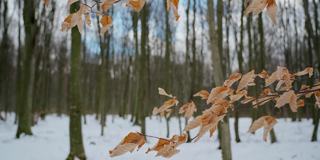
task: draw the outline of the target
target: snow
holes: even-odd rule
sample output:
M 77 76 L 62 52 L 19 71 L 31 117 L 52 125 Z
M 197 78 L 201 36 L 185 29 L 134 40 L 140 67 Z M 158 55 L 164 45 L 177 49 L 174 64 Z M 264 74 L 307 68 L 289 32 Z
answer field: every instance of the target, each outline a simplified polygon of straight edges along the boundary
M 278 140 L 276 144 L 265 143 L 262 139 L 262 129 L 253 135 L 247 132 L 251 122 L 251 118 L 240 118 L 240 135 L 242 142 L 237 144 L 234 140 L 233 119 L 230 120 L 230 124 L 232 137 L 232 145 L 233 159 L 238 160 L 311 160 L 319 160 L 320 156 L 319 152 L 320 148 L 320 142 L 310 142 L 313 126 L 311 120 L 302 120 L 302 122 L 292 122 L 289 120 L 279 119 L 275 129 Z M 24 136 L 20 139 L 14 138 L 17 126 L 13 124 L 14 116 L 12 113 L 6 122 L 0 121 L 0 157 L 4 160 L 61 160 L 66 158 L 69 150 L 68 124 L 69 118 L 66 116 L 59 117 L 55 115 L 48 115 L 45 120 L 41 121 L 37 125 L 32 128 L 34 136 Z M 122 156 L 111 158 L 108 155 L 108 151 L 118 144 L 125 135 L 131 131 L 139 131 L 139 127 L 133 126 L 128 119 L 124 119 L 114 116 L 108 116 L 105 131 L 106 135 L 100 137 L 100 127 L 99 122 L 94 119 L 94 116 L 87 116 L 87 124 L 83 126 L 83 134 L 86 154 L 89 160 L 100 160 L 104 159 L 125 160 L 148 160 L 152 159 L 159 160 L 164 159 L 159 157 L 155 157 L 155 153 L 145 154 L 147 147 L 151 147 L 157 140 L 148 138 L 148 143 L 140 151 L 126 154 Z M 218 145 L 216 133 L 212 139 L 207 134 L 197 143 L 182 144 L 179 148 L 181 152 L 170 159 L 177 160 L 206 160 L 208 159 L 217 160 L 221 159 L 221 152 L 217 149 Z M 165 121 L 154 118 L 147 118 L 147 134 L 164 137 L 166 133 Z M 172 119 L 170 122 L 170 131 L 172 134 L 179 133 L 178 119 Z M 196 131 L 190 133 L 194 136 Z

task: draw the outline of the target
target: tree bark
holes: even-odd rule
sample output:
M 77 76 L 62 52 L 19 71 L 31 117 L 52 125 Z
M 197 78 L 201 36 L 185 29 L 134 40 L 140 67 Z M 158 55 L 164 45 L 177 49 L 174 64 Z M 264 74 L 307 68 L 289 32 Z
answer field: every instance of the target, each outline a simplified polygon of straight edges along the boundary
M 81 160 L 85 160 L 86 158 L 83 144 L 82 135 L 81 115 L 80 98 L 80 84 L 79 77 L 80 79 L 81 58 L 80 54 L 81 48 L 81 35 L 77 28 L 78 27 L 73 27 L 71 33 L 72 42 L 71 43 L 71 67 L 69 84 L 70 84 L 68 92 L 70 118 L 69 125 L 70 152 L 66 160 L 72 160 L 76 158 Z M 70 13 L 76 12 L 79 8 L 80 2 L 75 2 L 70 7 Z
M 34 65 L 33 67 L 34 61 L 34 49 L 36 42 L 36 31 L 37 31 L 35 15 L 35 0 L 26 0 L 24 2 L 23 17 L 24 21 L 25 37 L 25 46 L 23 55 L 21 57 L 22 64 L 21 69 L 19 73 L 19 80 L 17 88 L 17 107 L 19 107 L 18 130 L 17 128 L 16 138 L 19 138 L 21 134 L 32 135 L 31 126 L 31 119 L 32 99 L 33 79 Z
M 223 67 L 221 63 L 221 59 L 218 46 L 218 39 L 217 34 L 215 29 L 215 25 L 213 17 L 214 13 L 213 6 L 213 0 L 208 0 L 207 2 L 208 10 L 208 14 L 207 18 L 209 26 L 209 34 L 210 40 L 209 47 L 211 51 L 212 55 L 212 63 L 215 74 L 214 75 L 214 82 L 217 86 L 222 85 L 224 80 Z M 225 160 L 231 160 L 232 158 L 231 146 L 230 137 L 230 132 L 228 120 L 228 116 L 225 116 L 224 121 L 219 123 L 219 128 L 221 131 L 221 136 L 220 143 L 222 150 L 222 159 Z M 223 8 L 223 5 L 219 6 L 221 7 L 222 6 Z M 218 0 L 221 1 L 222 4 L 222 0 Z

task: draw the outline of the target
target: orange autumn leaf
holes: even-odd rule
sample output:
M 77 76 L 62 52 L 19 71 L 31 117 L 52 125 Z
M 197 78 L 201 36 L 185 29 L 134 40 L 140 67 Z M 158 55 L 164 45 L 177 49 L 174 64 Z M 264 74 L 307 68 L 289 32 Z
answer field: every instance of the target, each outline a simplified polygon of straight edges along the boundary
M 192 100 L 191 102 L 185 104 L 181 106 L 179 110 L 179 114 L 184 114 L 184 117 L 188 119 L 192 117 L 193 113 L 197 111 L 197 109 L 195 104 Z
M 89 14 L 86 14 L 85 17 L 85 21 L 88 26 L 91 26 L 91 18 Z
M 280 80 L 279 78 L 279 81 L 276 86 L 276 90 L 279 91 L 286 91 L 291 89 L 292 88 L 292 84 L 294 80 L 292 78 L 292 74 L 290 74 L 288 70 L 286 70 L 282 73 L 281 78 Z
M 230 75 L 228 79 L 224 81 L 224 86 L 230 87 L 236 82 L 241 79 L 242 74 L 240 73 L 234 73 Z
M 169 11 L 171 7 L 173 9 L 176 20 L 177 22 L 179 20 L 180 16 L 178 12 L 178 8 L 179 0 L 167 0 L 167 11 Z
M 288 76 L 288 74 L 290 78 L 291 76 L 287 68 L 285 67 L 278 66 L 276 71 L 271 74 L 266 80 L 265 83 L 266 81 L 266 85 L 264 86 L 268 86 L 272 84 L 276 81 L 278 80 L 282 80 L 283 78 L 283 76 Z
M 263 127 L 264 129 L 263 137 L 264 141 L 267 141 L 267 137 L 269 132 L 271 131 L 273 127 L 277 122 L 276 118 L 275 118 L 271 116 L 263 116 L 258 119 L 254 121 L 250 127 L 248 132 L 253 133 L 259 129 Z
M 209 92 L 206 90 L 202 90 L 193 95 L 194 97 L 198 97 L 196 96 L 201 97 L 202 100 L 207 100 L 209 96 Z
M 215 103 L 213 102 L 217 99 L 224 98 L 228 96 L 232 90 L 228 87 L 224 86 L 220 86 L 220 87 L 213 88 L 211 91 L 207 100 L 207 104 L 211 103 Z
M 305 103 L 303 99 L 299 99 L 297 102 L 297 107 L 304 107 L 305 105 Z
M 177 144 L 177 146 L 178 146 L 182 144 L 187 142 L 188 138 L 188 135 L 185 133 L 181 134 L 183 135 L 173 135 L 171 139 L 169 139 Z
M 101 8 L 103 12 L 107 12 L 115 2 L 119 1 L 117 0 L 104 0 L 100 5 Z
M 225 115 L 227 112 L 228 107 L 229 109 L 229 101 L 228 101 L 224 99 L 217 99 L 215 102 L 209 109 L 210 110 L 216 115 L 219 116 Z
M 243 75 L 240 81 L 238 86 L 237 91 L 238 92 L 243 89 L 249 86 L 253 86 L 255 85 L 254 80 L 256 76 L 256 73 L 255 75 L 254 70 L 251 71 Z
M 267 8 L 267 13 L 268 15 L 271 19 L 274 25 L 275 23 L 276 25 L 276 16 L 277 6 L 275 0 L 250 0 L 252 1 L 248 1 L 248 5 L 244 12 L 245 12 L 245 15 L 252 13 L 255 15 L 259 14 L 260 13 L 266 8 Z
M 158 142 L 151 148 L 147 148 L 149 149 L 145 152 L 148 153 L 151 151 L 156 151 L 157 153 L 156 157 L 157 156 L 161 156 L 166 158 L 170 158 L 171 157 L 180 151 L 176 149 L 178 148 L 177 147 L 182 144 L 186 142 L 188 137 L 187 138 L 187 134 L 183 133 L 185 134 L 179 135 L 175 135 L 170 139 L 159 138 Z
M 172 142 L 168 139 L 160 138 L 158 141 L 153 147 L 149 148 L 147 148 L 149 149 L 145 152 L 148 153 L 151 151 L 158 151 L 164 147 L 164 146 L 169 144 Z
M 44 5 L 47 7 L 49 4 L 49 0 L 43 0 Z
M 111 16 L 102 16 L 101 20 L 100 18 L 100 23 L 102 27 L 101 29 L 101 33 L 102 35 L 110 28 L 112 24 L 112 20 Z
M 269 75 L 267 71 L 263 70 L 257 75 L 261 78 L 264 79 L 265 79 L 269 77 Z
M 64 21 L 61 26 L 61 31 L 66 31 L 73 27 L 72 20 L 73 14 L 71 14 L 67 16 L 64 20 Z
M 138 149 L 142 147 L 146 142 L 145 137 L 141 134 L 137 132 L 130 132 L 114 149 L 109 151 L 110 157 L 113 157 L 121 155 L 127 152 L 133 152 L 136 148 Z
M 77 26 L 80 33 L 82 33 L 82 27 L 83 29 L 82 25 L 81 14 L 78 12 L 70 14 L 64 19 L 64 21 L 61 26 L 61 31 L 67 31 L 75 26 Z
M 271 88 L 264 88 L 261 94 L 259 95 L 262 96 L 267 96 L 271 94 L 272 92 Z
M 204 111 L 202 115 L 198 116 L 187 124 L 184 129 L 184 131 L 189 131 L 195 128 L 200 127 L 198 134 L 196 136 L 195 142 L 196 142 L 208 131 L 210 132 L 210 136 L 212 136 L 217 127 L 219 121 L 221 121 L 227 112 L 229 102 L 223 99 L 219 99 L 215 101 L 216 103 L 212 105 L 212 107 Z
M 293 75 L 298 76 L 309 75 L 309 79 L 313 74 L 313 68 L 312 67 L 308 67 L 306 68 L 302 71 L 296 73 Z
M 126 5 L 132 8 L 134 11 L 139 12 L 140 12 L 143 7 L 145 4 L 145 0 L 128 0 L 127 4 Z
M 161 156 L 165 158 L 170 158 L 174 155 L 180 152 L 176 147 L 178 147 L 174 144 L 171 143 L 167 145 L 163 145 L 165 146 L 159 150 L 156 156 Z
M 193 141 L 195 142 L 199 141 L 202 136 L 207 132 L 209 131 L 210 135 L 210 137 L 212 136 L 217 127 L 219 121 L 221 121 L 223 119 L 224 115 L 222 116 L 218 116 L 214 114 L 211 112 L 212 113 L 208 116 L 207 117 L 203 117 L 201 126 L 197 135 L 196 136 L 197 138 Z
M 297 107 L 298 109 L 297 102 L 297 97 L 294 91 L 293 90 L 289 90 L 291 91 L 288 91 L 284 93 L 277 99 L 275 107 L 278 107 L 279 108 L 285 105 L 285 104 L 289 104 L 290 108 L 292 111 L 293 112 L 297 112 Z
M 153 110 L 153 115 L 156 115 L 160 113 L 160 114 L 166 112 L 168 112 L 170 108 L 176 105 L 178 105 L 179 101 L 174 97 L 174 98 L 168 100 L 164 102 L 164 104 L 158 108 L 156 106 Z
M 232 95 L 228 98 L 230 98 L 230 103 L 232 103 L 239 100 L 243 97 L 247 95 L 247 91 L 245 90 L 243 90 L 236 93 L 237 94 Z

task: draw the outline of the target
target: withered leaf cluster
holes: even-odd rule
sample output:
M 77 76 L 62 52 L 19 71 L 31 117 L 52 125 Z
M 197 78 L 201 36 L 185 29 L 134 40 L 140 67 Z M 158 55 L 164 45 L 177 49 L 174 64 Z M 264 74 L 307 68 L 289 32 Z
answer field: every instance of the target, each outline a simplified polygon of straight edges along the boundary
M 171 139 L 159 138 L 158 137 L 158 142 L 152 147 L 147 149 L 146 153 L 153 151 L 157 152 L 156 156 L 161 156 L 166 158 L 170 158 L 180 151 L 176 148 L 180 145 L 186 142 L 188 137 L 187 138 L 187 134 L 184 134 L 180 135 L 173 135 Z M 140 149 L 146 142 L 145 137 L 146 136 L 142 134 L 137 132 L 130 132 L 115 148 L 109 151 L 110 158 L 111 157 L 113 157 L 122 155 L 128 152 L 132 152 L 136 149 Z

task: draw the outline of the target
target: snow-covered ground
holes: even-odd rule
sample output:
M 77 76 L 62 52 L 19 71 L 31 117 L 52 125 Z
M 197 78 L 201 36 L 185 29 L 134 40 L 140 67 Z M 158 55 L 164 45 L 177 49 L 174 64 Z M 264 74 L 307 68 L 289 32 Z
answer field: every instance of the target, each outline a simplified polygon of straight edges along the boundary
M 254 135 L 247 133 L 249 127 L 251 122 L 250 118 L 240 118 L 240 134 L 242 142 L 237 144 L 234 142 L 233 123 L 233 118 L 230 122 L 231 126 L 233 159 L 240 160 L 320 160 L 320 142 L 310 142 L 310 139 L 313 127 L 310 121 L 304 120 L 301 122 L 292 122 L 279 119 L 279 123 L 274 127 L 279 141 L 275 144 L 266 143 L 262 139 L 262 129 Z M 45 120 L 39 122 L 36 126 L 32 128 L 34 136 L 25 136 L 20 139 L 14 138 L 17 126 L 13 124 L 14 115 L 10 115 L 7 122 L 0 121 L 0 159 L 5 160 L 62 160 L 66 158 L 69 150 L 68 125 L 68 116 L 58 117 L 54 115 L 47 116 Z M 100 128 L 99 124 L 94 118 L 94 116 L 87 116 L 87 124 L 83 126 L 84 141 L 86 154 L 89 160 L 103 160 L 107 159 L 122 160 L 148 160 L 152 159 L 159 160 L 164 158 L 156 157 L 154 153 L 145 154 L 145 150 L 153 145 L 157 141 L 154 139 L 149 139 L 148 143 L 140 151 L 113 158 L 108 157 L 108 151 L 118 144 L 125 135 L 131 131 L 139 131 L 139 127 L 132 125 L 129 120 L 116 117 L 112 120 L 112 116 L 108 116 L 106 131 L 106 135 L 100 137 Z M 207 134 L 197 143 L 184 144 L 179 147 L 180 153 L 170 159 L 177 160 L 217 160 L 221 159 L 221 151 L 217 149 L 218 145 L 216 133 L 213 138 L 209 138 Z M 151 135 L 162 136 L 166 136 L 166 129 L 164 121 L 161 122 L 155 118 L 151 119 L 147 118 L 147 134 Z M 172 119 L 170 125 L 172 134 L 179 133 L 179 128 L 177 119 Z M 191 135 L 195 135 L 194 131 Z

